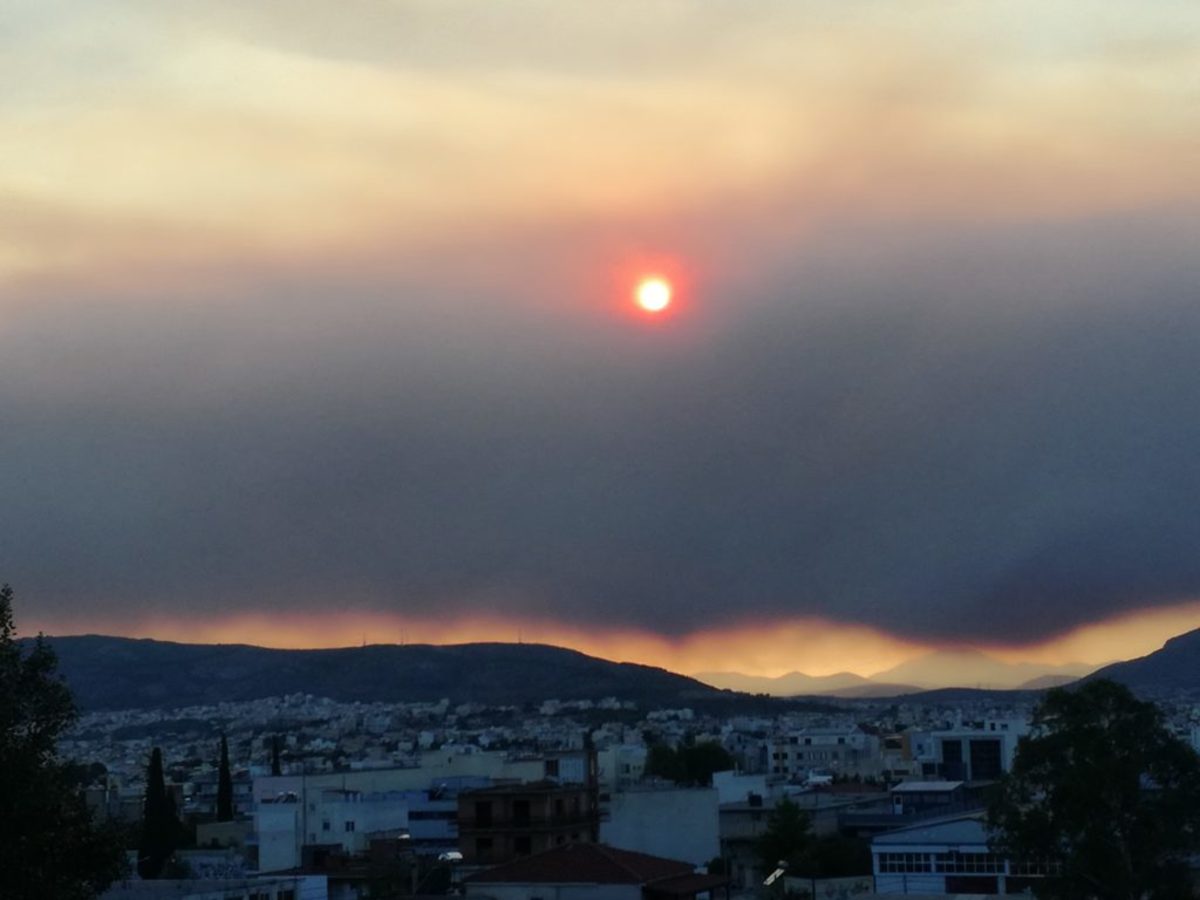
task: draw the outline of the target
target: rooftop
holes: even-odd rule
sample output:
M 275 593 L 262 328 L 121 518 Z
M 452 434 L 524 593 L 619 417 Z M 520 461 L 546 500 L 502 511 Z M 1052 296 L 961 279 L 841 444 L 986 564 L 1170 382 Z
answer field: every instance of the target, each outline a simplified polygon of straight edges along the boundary
M 694 866 L 689 863 L 611 847 L 602 844 L 571 843 L 509 862 L 469 876 L 465 881 L 480 884 L 498 883 L 543 884 L 620 884 L 643 885 L 694 874 Z

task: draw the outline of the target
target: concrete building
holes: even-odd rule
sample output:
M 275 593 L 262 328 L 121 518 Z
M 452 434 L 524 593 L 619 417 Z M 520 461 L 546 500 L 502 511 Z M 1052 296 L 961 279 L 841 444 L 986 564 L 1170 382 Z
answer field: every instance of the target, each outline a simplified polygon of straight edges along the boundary
M 712 788 L 648 787 L 633 788 L 612 794 L 606 805 L 600 826 L 600 841 L 608 846 L 686 861 L 700 868 L 720 854 L 718 790 Z
M 601 790 L 608 792 L 618 791 L 641 780 L 645 773 L 647 749 L 644 745 L 615 744 L 597 751 L 598 775 Z
M 596 841 L 598 837 L 599 813 L 595 792 L 582 785 L 562 785 L 548 781 L 499 786 L 461 793 L 458 798 L 459 849 L 467 863 L 491 865 L 572 843 Z
M 933 732 L 919 742 L 922 778 L 934 777 L 948 780 L 975 781 L 992 781 L 1011 770 L 1019 739 L 1028 733 L 1028 724 L 1022 720 L 994 720 L 975 725 Z
M 749 774 L 731 770 L 713 773 L 713 787 L 718 791 L 718 804 L 745 802 L 753 795 L 764 797 L 771 795 L 775 787 L 782 779 L 776 778 L 770 781 L 766 774 Z
M 407 835 L 409 826 L 408 807 L 405 795 L 400 792 L 369 794 L 357 791 L 324 789 L 318 792 L 309 790 L 302 798 L 291 794 L 280 800 L 260 803 L 254 813 L 254 830 L 258 853 L 258 871 L 265 872 L 290 870 L 301 864 L 304 846 L 335 846 L 350 855 L 365 852 L 372 838 Z
M 770 739 L 765 745 L 767 773 L 795 780 L 802 780 L 817 772 L 831 775 L 873 777 L 881 774 L 883 767 L 880 738 L 855 727 L 841 729 L 808 730 Z
M 425 790 L 433 786 L 465 778 L 481 778 L 493 781 L 536 781 L 545 779 L 549 762 L 546 756 L 515 757 L 508 753 L 492 751 L 462 752 L 431 751 L 422 754 L 418 765 L 351 771 L 256 777 L 252 785 L 255 804 L 291 794 L 297 795 L 323 789 L 352 790 L 370 793 Z

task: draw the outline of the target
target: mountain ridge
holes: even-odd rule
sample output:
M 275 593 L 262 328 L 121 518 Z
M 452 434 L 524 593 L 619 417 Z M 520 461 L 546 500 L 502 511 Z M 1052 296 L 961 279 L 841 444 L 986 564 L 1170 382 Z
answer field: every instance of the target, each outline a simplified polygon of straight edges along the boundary
M 483 643 L 450 645 L 405 644 L 370 644 L 360 647 L 302 650 L 267 648 L 246 644 L 195 644 L 98 635 L 45 637 L 59 658 L 59 671 L 84 710 L 182 707 L 305 693 L 341 701 L 435 702 L 443 698 L 499 705 L 522 705 L 547 699 L 596 700 L 611 696 L 645 705 L 681 705 L 730 695 L 719 689 L 657 667 L 599 659 L 574 650 L 540 644 Z
M 1085 680 L 1108 678 L 1119 682 L 1140 693 L 1156 694 L 1170 692 L 1180 692 L 1196 695 L 1200 694 L 1200 628 L 1170 638 L 1157 650 L 1140 657 L 1107 665 L 1090 674 Z

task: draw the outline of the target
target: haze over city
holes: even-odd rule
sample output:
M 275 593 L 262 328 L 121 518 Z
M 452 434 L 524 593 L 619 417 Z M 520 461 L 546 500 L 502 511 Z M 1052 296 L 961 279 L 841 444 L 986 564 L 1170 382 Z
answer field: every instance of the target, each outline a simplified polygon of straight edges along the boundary
M 1193 5 L 845 3 L 204 3 L 38 1 L 10 4 L 0 42 L 0 172 L 0 576 L 20 588 L 22 632 L 94 633 L 290 647 L 497 640 L 550 643 L 687 672 L 875 674 L 938 649 L 978 648 L 1005 662 L 1100 664 L 1143 654 L 1200 624 L 1200 432 L 1195 361 L 1200 232 L 1195 63 L 1200 37 Z

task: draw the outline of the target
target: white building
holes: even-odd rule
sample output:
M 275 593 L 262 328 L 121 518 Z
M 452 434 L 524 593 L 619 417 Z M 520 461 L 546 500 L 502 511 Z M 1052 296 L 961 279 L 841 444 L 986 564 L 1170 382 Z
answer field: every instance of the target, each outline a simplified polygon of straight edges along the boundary
M 1029 733 L 1028 723 L 1023 720 L 990 720 L 977 725 L 932 732 L 915 741 L 914 754 L 920 762 L 923 777 L 935 776 L 951 780 L 978 781 L 994 780 L 1011 770 L 1020 738 Z
M 600 823 L 600 841 L 612 847 L 688 862 L 695 866 L 703 866 L 720 855 L 718 791 L 714 788 L 647 787 L 630 789 L 612 794 Z
M 768 775 L 762 774 L 749 774 L 731 770 L 713 773 L 713 787 L 717 790 L 719 804 L 742 802 L 747 802 L 752 794 L 763 798 L 769 795 Z
M 864 777 L 880 775 L 883 767 L 880 738 L 855 727 L 827 730 L 806 730 L 771 739 L 766 743 L 767 773 L 794 779 L 806 778 L 815 771 L 848 776 L 859 775 Z
M 876 894 L 917 894 L 921 895 L 1021 893 L 1035 886 L 1045 871 L 1036 867 L 1023 867 L 991 852 L 988 847 L 986 827 L 980 815 L 947 818 L 902 828 L 879 835 L 871 840 Z
M 648 749 L 644 745 L 626 744 L 614 744 L 597 751 L 598 776 L 601 788 L 608 791 L 620 790 L 641 780 L 644 775 Z
M 303 845 L 338 844 L 348 855 L 366 851 L 372 837 L 396 836 L 409 830 L 408 803 L 404 794 L 397 792 L 369 794 L 357 791 L 323 789 L 259 804 L 254 811 L 254 824 L 258 847 L 258 871 L 265 872 L 288 870 L 301 865 Z

